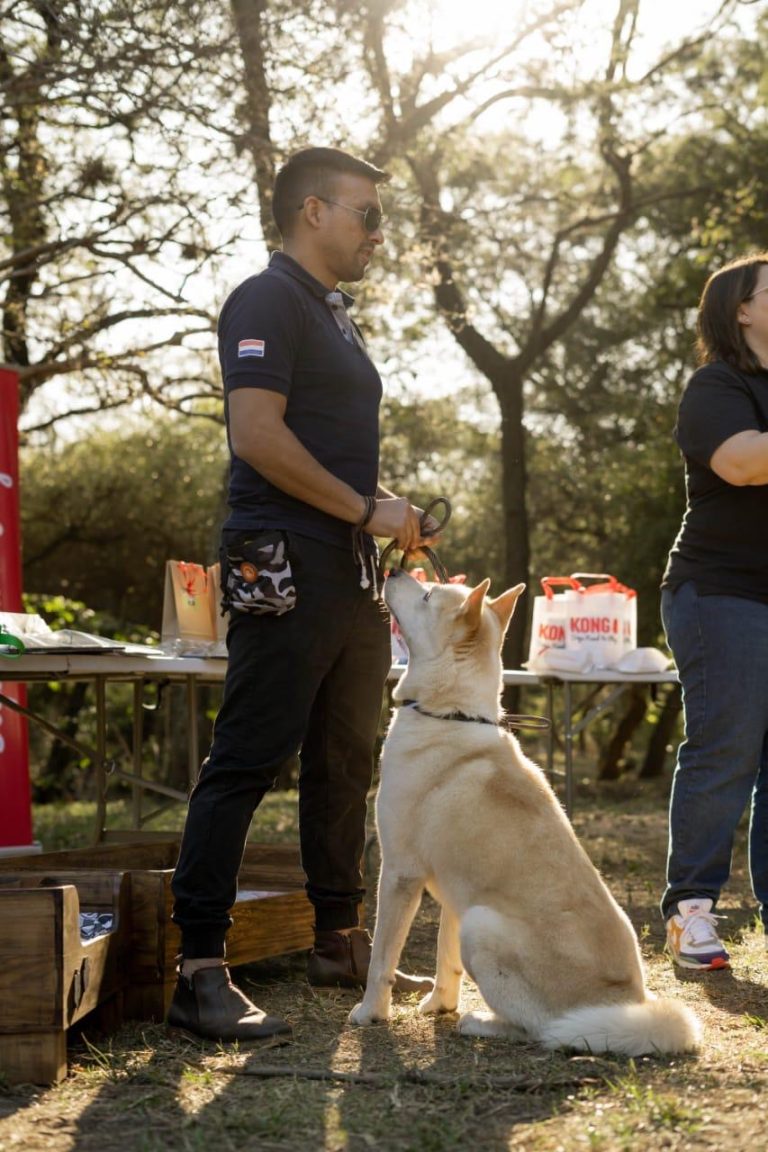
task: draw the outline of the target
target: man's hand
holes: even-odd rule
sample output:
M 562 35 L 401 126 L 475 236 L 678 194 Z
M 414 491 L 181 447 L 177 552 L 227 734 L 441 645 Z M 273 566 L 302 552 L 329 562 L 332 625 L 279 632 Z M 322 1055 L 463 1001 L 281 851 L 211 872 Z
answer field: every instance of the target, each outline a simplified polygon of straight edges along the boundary
M 421 512 L 405 498 L 399 497 L 378 498 L 374 514 L 365 526 L 366 531 L 378 537 L 396 539 L 399 548 L 405 551 L 414 550 L 423 542 L 420 525 Z

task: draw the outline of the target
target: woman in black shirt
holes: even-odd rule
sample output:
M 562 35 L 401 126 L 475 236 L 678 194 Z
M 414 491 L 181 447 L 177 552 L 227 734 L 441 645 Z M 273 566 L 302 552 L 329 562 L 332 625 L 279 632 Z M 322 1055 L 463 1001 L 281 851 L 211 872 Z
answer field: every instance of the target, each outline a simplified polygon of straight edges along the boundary
M 697 324 L 699 364 L 681 398 L 675 435 L 685 461 L 687 506 L 680 530 L 671 550 L 662 585 L 662 620 L 683 688 L 685 738 L 679 749 L 671 796 L 667 886 L 660 906 L 666 922 L 668 949 L 678 966 L 697 969 L 728 968 L 730 958 L 717 933 L 714 911 L 721 889 L 729 877 L 735 828 L 751 800 L 749 861 L 752 885 L 764 922 L 768 924 L 768 501 L 768 252 L 731 262 L 709 278 L 701 298 Z

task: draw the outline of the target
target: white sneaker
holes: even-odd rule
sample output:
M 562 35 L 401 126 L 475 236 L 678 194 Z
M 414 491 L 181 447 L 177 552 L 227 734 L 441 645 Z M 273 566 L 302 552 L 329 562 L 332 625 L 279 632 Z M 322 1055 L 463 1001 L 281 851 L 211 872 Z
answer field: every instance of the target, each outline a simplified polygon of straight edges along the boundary
M 718 937 L 715 925 L 717 917 L 712 913 L 713 901 L 708 898 L 694 898 L 678 902 L 679 912 L 668 919 L 666 924 L 667 938 L 667 948 L 674 962 L 681 967 L 695 969 L 720 969 L 729 967 L 730 956 Z

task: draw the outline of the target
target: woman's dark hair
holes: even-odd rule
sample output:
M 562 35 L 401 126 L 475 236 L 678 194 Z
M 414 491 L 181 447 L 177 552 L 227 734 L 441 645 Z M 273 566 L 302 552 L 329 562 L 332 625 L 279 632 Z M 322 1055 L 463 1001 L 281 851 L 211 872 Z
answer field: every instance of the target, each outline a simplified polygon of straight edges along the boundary
M 744 338 L 743 326 L 738 322 L 738 309 L 753 293 L 757 283 L 760 265 L 768 265 L 768 252 L 761 252 L 734 260 L 711 275 L 705 285 L 699 304 L 697 320 L 697 357 L 700 366 L 718 360 L 722 360 L 746 372 L 753 373 L 761 370 L 761 363 Z
M 387 182 L 390 178 L 389 174 L 341 150 L 328 147 L 308 147 L 293 153 L 277 174 L 274 184 L 272 202 L 272 213 L 279 232 L 283 237 L 290 234 L 299 209 L 306 197 L 312 195 L 332 199 L 335 191 L 335 180 L 338 175 L 348 173 L 364 176 L 376 184 Z

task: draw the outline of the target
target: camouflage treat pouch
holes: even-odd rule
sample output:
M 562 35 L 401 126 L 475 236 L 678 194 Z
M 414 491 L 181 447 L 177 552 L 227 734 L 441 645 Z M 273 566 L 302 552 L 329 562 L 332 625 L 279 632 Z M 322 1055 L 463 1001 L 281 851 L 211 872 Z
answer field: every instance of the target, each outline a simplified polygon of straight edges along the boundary
M 243 537 L 227 544 L 223 550 L 222 608 L 260 615 L 281 615 L 295 607 L 297 595 L 287 549 L 286 537 L 280 532 L 261 532 L 251 537 Z

